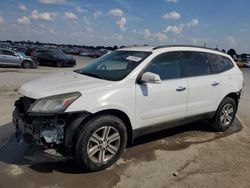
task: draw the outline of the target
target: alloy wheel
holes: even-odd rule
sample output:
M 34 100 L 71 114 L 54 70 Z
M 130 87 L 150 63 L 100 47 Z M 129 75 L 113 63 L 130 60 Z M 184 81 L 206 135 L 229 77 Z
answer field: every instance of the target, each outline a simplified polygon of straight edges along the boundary
M 232 104 L 227 104 L 223 107 L 220 117 L 221 124 L 224 126 L 228 126 L 232 121 L 234 116 L 234 109 Z
M 98 163 L 103 163 L 109 160 L 115 156 L 119 149 L 120 145 L 120 140 L 121 140 L 119 132 L 113 127 L 109 126 L 103 126 L 92 134 L 88 142 L 87 149 L 87 153 L 89 157 L 93 162 Z
M 30 68 L 31 66 L 30 62 L 26 61 L 24 62 L 23 63 L 23 67 L 26 69 Z

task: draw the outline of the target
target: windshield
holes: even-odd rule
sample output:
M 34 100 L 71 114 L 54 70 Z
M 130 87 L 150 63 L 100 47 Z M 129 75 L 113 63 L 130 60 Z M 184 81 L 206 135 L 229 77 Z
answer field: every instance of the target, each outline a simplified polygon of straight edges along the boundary
M 85 67 L 81 69 L 76 71 L 77 72 L 81 74 L 101 79 L 116 81 L 122 80 L 124 78 L 138 65 L 151 54 L 151 52 L 135 51 L 116 51 L 104 56 L 89 64 Z

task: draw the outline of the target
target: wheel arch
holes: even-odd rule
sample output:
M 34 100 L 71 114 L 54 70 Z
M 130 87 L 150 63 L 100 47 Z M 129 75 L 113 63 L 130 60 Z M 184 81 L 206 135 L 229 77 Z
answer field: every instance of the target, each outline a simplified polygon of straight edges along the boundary
M 127 114 L 124 112 L 120 110 L 114 109 L 109 109 L 105 110 L 102 110 L 95 113 L 84 112 L 80 113 L 72 114 L 70 118 L 68 119 L 65 132 L 65 146 L 66 152 L 70 152 L 71 149 L 77 137 L 79 132 L 86 122 L 95 117 L 101 115 L 113 115 L 119 118 L 124 122 L 127 132 L 128 135 L 127 146 L 129 146 L 133 143 L 134 137 L 131 121 Z
M 222 101 L 227 97 L 229 97 L 235 100 L 236 104 L 237 109 L 238 108 L 239 98 L 240 100 L 241 91 L 237 92 L 232 92 L 228 94 L 224 97 Z
M 23 63 L 26 62 L 30 62 L 32 66 L 34 65 L 32 61 L 27 59 L 24 59 L 23 61 L 22 59 L 21 66 L 23 66 Z
M 103 110 L 96 113 L 91 116 L 106 115 L 113 115 L 121 119 L 124 123 L 127 131 L 128 137 L 127 146 L 131 145 L 133 142 L 134 137 L 133 136 L 133 132 L 132 125 L 130 119 L 126 113 L 120 110 L 114 109 L 110 109 L 106 110 Z

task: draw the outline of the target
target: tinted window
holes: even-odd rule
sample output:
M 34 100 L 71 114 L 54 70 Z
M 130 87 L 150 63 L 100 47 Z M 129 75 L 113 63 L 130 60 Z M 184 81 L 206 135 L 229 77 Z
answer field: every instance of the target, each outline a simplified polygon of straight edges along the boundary
M 3 54 L 2 51 L 3 50 L 0 50 L 0 54 Z
M 211 74 L 211 71 L 206 54 L 201 52 L 193 52 L 185 51 L 183 52 L 182 53 L 182 73 L 183 77 L 189 77 L 206 75 Z
M 159 75 L 161 79 L 161 80 L 172 79 L 180 78 L 181 77 L 180 64 L 181 57 L 179 52 L 168 52 L 170 53 L 165 53 L 158 56 L 154 59 L 152 61 L 149 65 L 145 70 L 144 72 L 151 72 Z
M 10 51 L 6 50 L 2 50 L 2 53 L 5 55 L 14 55 L 14 53 Z
M 220 73 L 226 71 L 230 69 L 234 66 L 230 59 L 226 57 L 218 55 L 212 54 L 207 54 L 208 59 L 211 67 L 212 72 L 215 73 Z

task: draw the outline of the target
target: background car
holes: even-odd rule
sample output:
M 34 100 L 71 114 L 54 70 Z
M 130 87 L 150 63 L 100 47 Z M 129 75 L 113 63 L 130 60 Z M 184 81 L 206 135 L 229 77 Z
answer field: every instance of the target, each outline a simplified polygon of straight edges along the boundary
M 93 51 L 91 50 L 86 50 L 82 52 L 79 54 L 82 56 L 90 57 L 93 53 Z
M 32 53 L 37 49 L 35 48 L 28 48 L 26 52 L 25 51 L 25 55 L 30 56 L 32 56 Z
M 238 58 L 236 55 L 232 57 L 235 62 L 239 68 L 244 68 L 245 66 L 245 64 L 241 58 Z
M 94 58 L 98 58 L 110 52 L 110 51 L 103 49 L 99 50 L 88 50 L 81 53 L 80 55 L 89 57 Z
M 64 50 L 64 53 L 72 55 L 80 55 L 80 53 L 84 50 L 76 48 L 71 48 L 73 49 Z
M 60 67 L 72 67 L 76 65 L 76 61 L 73 57 L 66 54 L 62 51 L 57 49 L 36 49 L 32 54 L 33 57 L 36 57 L 40 64 L 41 65 L 53 66 Z
M 27 69 L 28 68 L 36 67 L 40 64 L 39 63 L 36 58 L 29 57 L 18 53 L 16 53 L 12 51 L 0 48 L 0 65 L 5 66 L 15 66 L 22 67 Z
M 244 68 L 245 67 L 245 63 L 244 63 L 240 61 L 235 61 L 239 68 Z
M 245 67 L 250 68 L 250 56 L 247 56 L 245 62 L 244 63 Z

